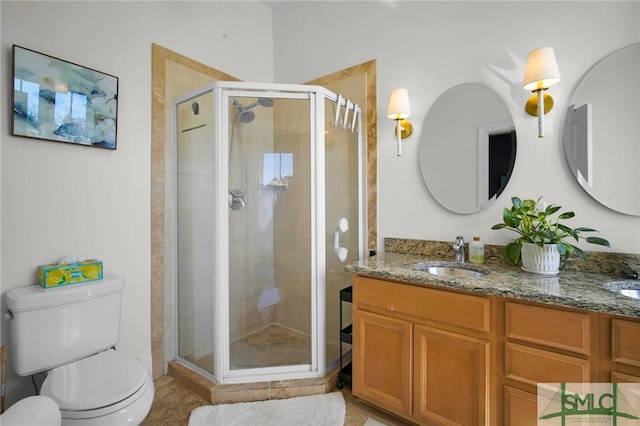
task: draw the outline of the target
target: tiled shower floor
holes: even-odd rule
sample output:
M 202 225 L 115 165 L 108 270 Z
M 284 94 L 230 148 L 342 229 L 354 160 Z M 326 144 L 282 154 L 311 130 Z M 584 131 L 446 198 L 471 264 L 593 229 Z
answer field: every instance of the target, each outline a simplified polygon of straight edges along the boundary
M 242 369 L 305 364 L 311 363 L 310 346 L 310 336 L 288 328 L 276 323 L 272 323 L 254 332 L 231 343 L 230 349 L 231 369 Z M 187 359 L 199 367 L 213 373 L 214 362 L 213 353 L 196 360 L 187 356 Z M 327 360 L 333 360 L 339 358 L 339 348 L 335 345 L 327 345 Z
M 306 364 L 311 363 L 310 336 L 282 326 L 277 323 L 273 323 L 251 334 L 231 343 L 230 348 L 231 369 L 238 369 L 267 367 L 291 365 Z

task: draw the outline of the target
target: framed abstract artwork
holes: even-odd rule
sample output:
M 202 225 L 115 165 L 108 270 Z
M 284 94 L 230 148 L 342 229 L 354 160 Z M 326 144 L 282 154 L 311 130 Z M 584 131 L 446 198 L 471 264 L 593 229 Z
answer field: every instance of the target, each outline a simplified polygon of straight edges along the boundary
M 118 77 L 107 74 L 15 45 L 13 45 L 13 122 L 12 131 L 13 135 L 115 150 L 117 134 Z

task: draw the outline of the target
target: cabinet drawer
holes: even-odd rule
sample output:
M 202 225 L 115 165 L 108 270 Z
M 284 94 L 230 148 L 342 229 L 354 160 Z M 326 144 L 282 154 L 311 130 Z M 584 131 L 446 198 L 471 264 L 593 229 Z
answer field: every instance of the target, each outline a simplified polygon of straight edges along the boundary
M 544 345 L 553 348 L 567 350 L 582 354 L 589 355 L 591 351 L 591 316 L 587 313 L 566 311 L 555 308 L 548 308 L 517 303 L 507 302 L 505 306 L 505 337 L 512 339 L 517 339 L 522 341 Z
M 540 383 L 590 383 L 590 362 L 585 360 L 525 346 L 512 343 L 505 343 L 505 374 L 506 378 L 533 385 Z
M 367 306 L 379 308 L 392 312 L 396 312 L 430 320 L 479 331 L 486 333 L 490 332 L 490 299 L 486 297 L 463 294 L 423 287 L 394 283 L 363 277 L 355 276 L 354 281 L 354 299 L 358 309 L 366 310 Z
M 612 359 L 614 362 L 640 367 L 640 323 L 616 319 L 612 319 L 611 328 Z
M 614 371 L 611 372 L 610 382 L 613 383 L 640 383 L 640 377 L 626 374 Z

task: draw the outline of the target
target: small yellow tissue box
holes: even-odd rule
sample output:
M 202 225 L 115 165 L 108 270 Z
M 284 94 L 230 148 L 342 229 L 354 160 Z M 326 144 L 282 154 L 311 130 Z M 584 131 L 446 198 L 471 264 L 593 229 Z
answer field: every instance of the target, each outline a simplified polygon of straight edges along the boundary
M 95 259 L 90 259 L 72 263 L 62 264 L 40 265 L 38 269 L 38 280 L 41 286 L 45 288 L 57 287 L 61 286 L 89 281 L 100 280 L 103 278 L 103 265 L 102 261 Z

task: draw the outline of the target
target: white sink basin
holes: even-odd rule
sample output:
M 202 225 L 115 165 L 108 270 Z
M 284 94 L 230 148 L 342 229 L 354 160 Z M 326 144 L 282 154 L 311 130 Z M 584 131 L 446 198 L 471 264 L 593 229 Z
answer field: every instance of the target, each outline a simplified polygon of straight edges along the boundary
M 415 265 L 415 269 L 434 275 L 439 276 L 462 278 L 476 278 L 484 276 L 486 274 L 468 267 L 462 266 L 455 264 L 447 265 L 436 262 L 423 262 Z
M 622 280 L 618 281 L 613 281 L 605 283 L 604 287 L 608 290 L 619 293 L 625 296 L 636 299 L 640 299 L 640 280 Z

